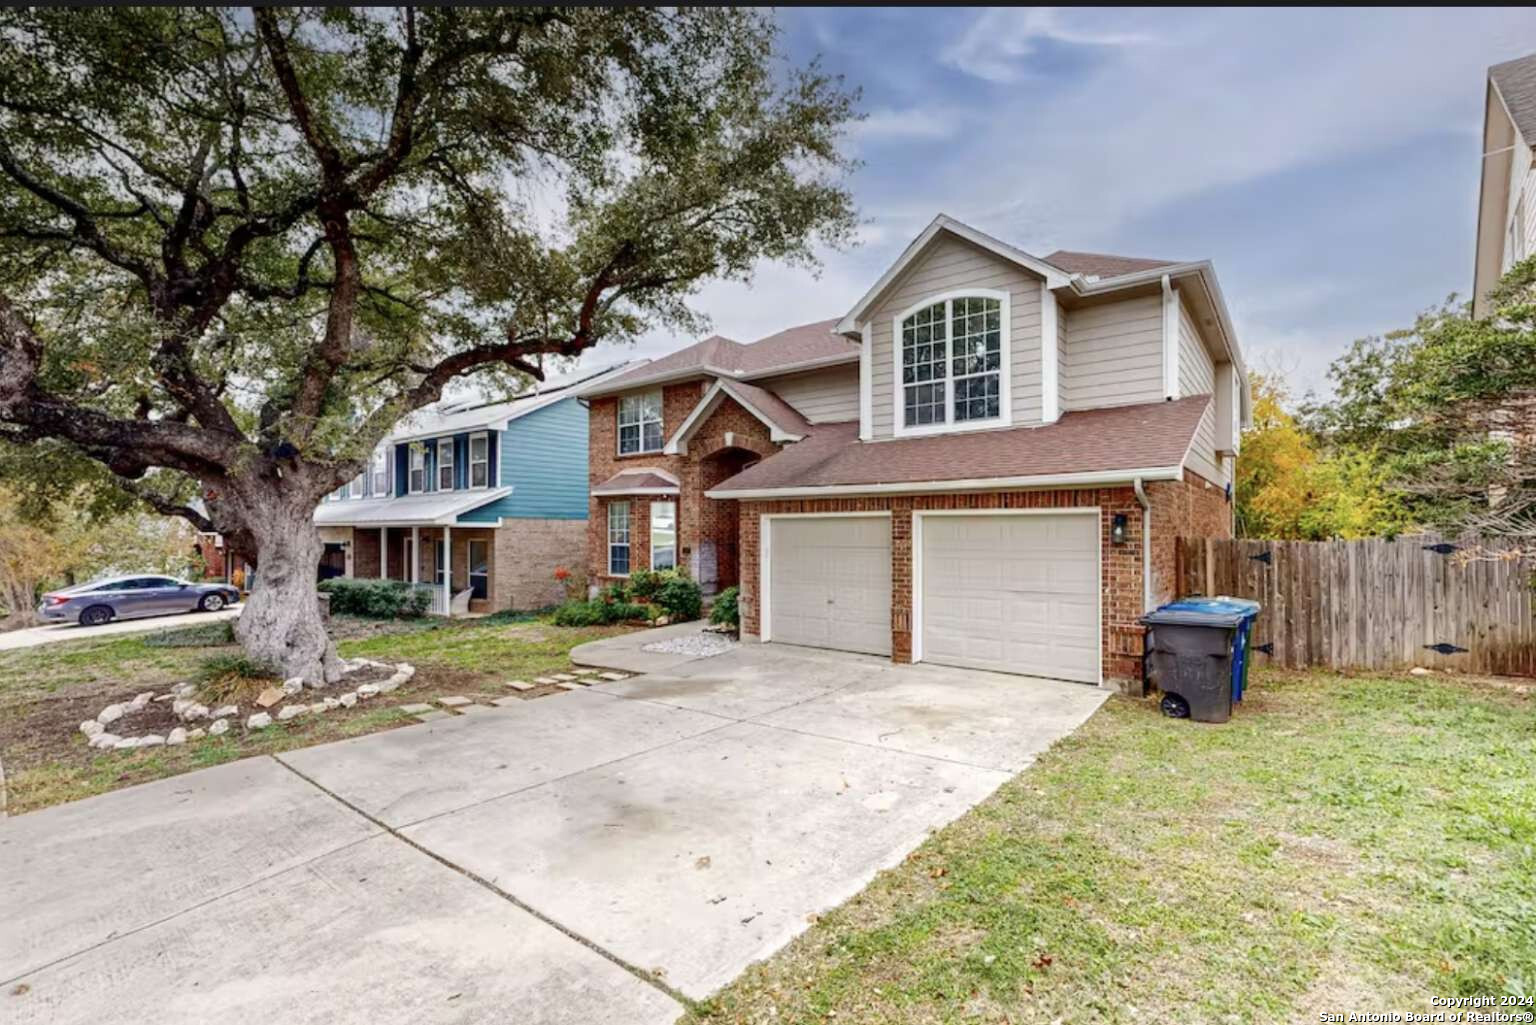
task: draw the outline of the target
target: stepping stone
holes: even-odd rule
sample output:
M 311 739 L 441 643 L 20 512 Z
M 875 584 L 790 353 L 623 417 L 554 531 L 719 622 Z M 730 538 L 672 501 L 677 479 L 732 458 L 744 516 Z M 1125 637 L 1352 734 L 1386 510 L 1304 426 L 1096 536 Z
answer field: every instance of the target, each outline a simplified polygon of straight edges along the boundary
M 612 672 L 604 672 L 600 674 L 602 679 L 613 682 L 621 681 L 629 678 L 627 674 Z
M 494 710 L 489 705 L 474 703 L 458 708 L 458 710 L 461 714 L 479 714 L 488 713 Z
M 559 674 L 554 674 L 553 679 L 560 682 L 569 682 L 574 681 L 578 678 L 576 676 L 568 673 L 557 673 Z
M 598 669 L 589 667 L 579 667 L 572 670 L 577 674 L 583 676 L 596 675 L 599 671 Z
M 526 681 L 520 680 L 514 680 L 505 682 L 504 686 L 519 691 L 526 691 L 534 689 L 535 685 Z
M 433 710 L 433 705 L 422 703 L 414 703 L 400 706 L 400 710 L 408 714 L 416 715 Z
M 415 719 L 422 722 L 428 722 L 440 719 L 452 718 L 454 716 L 449 712 L 437 709 L 434 709 L 429 711 L 414 715 Z
M 583 685 L 578 683 L 566 682 L 562 682 L 557 685 L 564 690 L 574 691 L 583 689 Z
M 447 708 L 460 708 L 473 703 L 470 699 L 460 696 L 448 696 L 437 699 L 438 704 Z
M 522 704 L 526 699 L 514 696 L 504 697 L 493 699 L 491 703 L 493 705 L 505 707 L 505 706 Z
M 547 676 L 543 677 L 537 677 L 534 682 L 537 684 L 547 686 L 556 684 L 560 682 L 552 677 Z

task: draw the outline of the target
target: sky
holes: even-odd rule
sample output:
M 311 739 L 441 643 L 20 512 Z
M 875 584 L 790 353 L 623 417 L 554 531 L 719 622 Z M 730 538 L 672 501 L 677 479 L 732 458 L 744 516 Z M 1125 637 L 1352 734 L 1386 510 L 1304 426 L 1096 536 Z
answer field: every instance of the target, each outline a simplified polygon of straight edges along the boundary
M 1294 394 L 1327 390 L 1327 365 L 1356 338 L 1410 325 L 1416 313 L 1470 289 L 1486 67 L 1536 50 L 1536 9 L 986 9 L 782 8 L 778 13 L 786 59 L 800 64 L 814 57 L 861 91 L 862 120 L 846 142 L 863 164 L 849 182 L 863 223 L 856 247 L 823 254 L 820 274 L 773 264 L 760 265 L 751 282 L 705 284 L 693 301 L 720 334 L 746 343 L 789 325 L 843 315 L 938 212 L 946 213 L 1038 256 L 1060 248 L 1159 258 L 1213 260 L 1250 366 L 1283 372 Z M 633 346 L 633 356 L 660 356 L 695 340 L 656 332 Z M 604 346 L 590 357 L 606 362 L 626 353 Z

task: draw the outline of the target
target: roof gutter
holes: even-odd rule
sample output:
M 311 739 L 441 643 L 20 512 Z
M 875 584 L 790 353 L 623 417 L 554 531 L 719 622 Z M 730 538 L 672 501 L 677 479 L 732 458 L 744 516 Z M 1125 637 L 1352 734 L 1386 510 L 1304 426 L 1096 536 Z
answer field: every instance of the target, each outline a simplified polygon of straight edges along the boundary
M 1134 494 L 1142 510 L 1142 547 L 1143 611 L 1150 611 L 1152 606 L 1150 545 L 1151 535 L 1151 505 L 1143 485 L 1143 477 L 1137 475 L 1132 482 Z
M 1096 485 L 1123 485 L 1138 480 L 1177 480 L 1183 476 L 1179 465 L 1106 471 L 955 480 L 828 485 L 753 489 L 713 489 L 705 492 L 706 497 L 721 499 L 766 499 L 803 497 L 902 494 L 1091 486 Z

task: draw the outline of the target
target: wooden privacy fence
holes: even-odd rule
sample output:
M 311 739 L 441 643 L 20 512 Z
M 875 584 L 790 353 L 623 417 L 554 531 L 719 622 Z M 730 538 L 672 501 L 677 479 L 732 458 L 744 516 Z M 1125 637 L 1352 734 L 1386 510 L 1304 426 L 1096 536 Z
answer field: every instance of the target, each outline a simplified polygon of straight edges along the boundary
M 1464 560 L 1456 556 L 1477 539 L 1451 543 L 1431 536 L 1405 539 L 1321 542 L 1179 539 L 1178 577 L 1182 594 L 1220 594 L 1254 599 L 1264 606 L 1256 625 L 1256 643 L 1273 645 L 1271 663 L 1293 667 L 1388 669 L 1418 665 L 1479 673 L 1536 676 L 1536 642 L 1529 568 L 1518 561 Z

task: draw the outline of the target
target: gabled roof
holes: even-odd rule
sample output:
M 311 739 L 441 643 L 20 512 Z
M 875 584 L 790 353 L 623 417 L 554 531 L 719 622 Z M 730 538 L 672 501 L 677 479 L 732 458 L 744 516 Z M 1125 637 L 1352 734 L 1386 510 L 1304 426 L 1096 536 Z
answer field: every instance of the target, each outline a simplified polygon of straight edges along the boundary
M 648 384 L 708 375 L 736 380 L 747 380 L 826 365 L 858 361 L 859 345 L 831 332 L 837 321 L 823 320 L 788 328 L 746 345 L 715 335 L 656 360 L 637 366 L 582 390 L 585 396 L 604 395 Z
M 676 478 L 661 469 L 642 467 L 622 470 L 592 489 L 591 494 L 595 496 L 609 496 L 639 494 L 662 495 L 679 495 L 679 483 Z
M 770 440 L 776 443 L 798 442 L 811 430 L 811 425 L 799 412 L 771 391 L 746 382 L 717 379 L 662 449 L 666 454 L 686 454 L 688 441 L 727 396 L 735 401 L 770 429 Z
M 1074 275 L 1080 274 L 1088 277 L 1109 278 L 1131 273 L 1175 265 L 1178 261 L 1129 257 L 1106 254 L 1077 251 L 1057 250 L 1042 259 Z
M 857 423 L 819 425 L 805 440 L 767 458 L 706 492 L 710 497 L 733 498 L 779 495 L 959 490 L 972 487 L 1027 486 L 1179 478 L 1186 454 L 1211 397 L 1203 394 L 1178 400 L 1068 412 L 1052 425 L 946 434 L 861 443 Z
M 454 525 L 460 515 L 510 495 L 513 487 L 503 487 L 467 491 L 461 490 L 393 497 L 323 502 L 315 510 L 312 521 L 318 526 L 409 526 Z
M 1070 275 L 1062 269 L 941 213 L 919 235 L 844 317 L 837 323 L 836 330 L 844 335 L 858 331 L 857 322 L 875 302 L 940 235 L 946 233 L 980 247 L 1033 273 L 1053 288 L 1068 284 Z
M 632 364 L 623 363 L 589 369 L 550 381 L 513 398 L 491 401 L 483 397 L 442 401 L 405 416 L 384 440 L 389 443 L 477 430 L 501 430 L 514 420 L 565 399 L 577 397 L 584 387 L 597 384 L 630 368 Z
M 1528 145 L 1536 146 L 1536 53 L 1524 57 L 1497 64 L 1489 68 L 1488 75 L 1503 101 L 1511 119 Z

